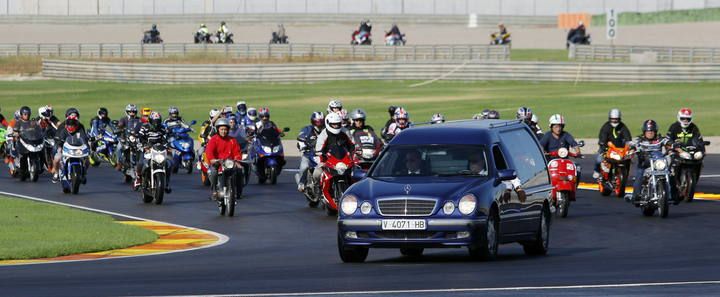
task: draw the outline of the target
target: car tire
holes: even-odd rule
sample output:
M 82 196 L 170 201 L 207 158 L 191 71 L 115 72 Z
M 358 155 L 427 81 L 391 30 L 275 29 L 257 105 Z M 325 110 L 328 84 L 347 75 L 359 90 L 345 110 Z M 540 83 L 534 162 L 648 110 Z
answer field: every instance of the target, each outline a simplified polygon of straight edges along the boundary
M 524 251 L 526 255 L 536 256 L 541 255 L 546 255 L 548 251 L 549 247 L 550 228 L 551 218 L 549 208 L 547 205 L 544 205 L 541 214 L 541 218 L 536 237 L 534 241 L 522 243 Z
M 468 247 L 468 250 L 472 258 L 484 261 L 489 261 L 494 260 L 497 256 L 499 244 L 499 217 L 496 209 L 494 207 L 491 211 L 486 224 L 480 230 L 476 243 Z
M 424 248 L 402 248 L 401 247 L 400 252 L 403 256 L 414 258 L 417 258 L 422 257 L 424 250 Z
M 338 249 L 341 260 L 345 263 L 361 263 L 365 261 L 369 253 L 369 249 L 365 247 L 356 247 L 348 246 L 344 245 L 342 238 L 341 232 L 338 232 Z

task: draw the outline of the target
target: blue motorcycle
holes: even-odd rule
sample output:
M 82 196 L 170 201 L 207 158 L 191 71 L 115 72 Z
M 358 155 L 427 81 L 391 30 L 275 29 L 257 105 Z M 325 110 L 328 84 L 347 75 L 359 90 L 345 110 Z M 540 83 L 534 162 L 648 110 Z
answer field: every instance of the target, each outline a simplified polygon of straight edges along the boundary
M 260 184 L 264 184 L 269 179 L 271 184 L 277 184 L 277 178 L 286 162 L 284 158 L 284 151 L 282 146 L 280 133 L 274 129 L 263 129 L 260 133 L 255 136 L 251 149 L 251 154 L 254 168 Z M 283 129 L 283 133 L 291 130 L 287 127 Z
M 114 126 L 118 121 L 113 121 L 113 125 L 109 125 L 104 128 L 100 133 L 95 141 L 95 152 L 92 153 L 90 160 L 91 165 L 95 167 L 99 166 L 102 161 L 108 162 L 112 167 L 115 167 L 117 163 L 116 157 L 116 152 L 117 146 L 119 141 L 116 135 L 116 130 Z
M 63 193 L 67 193 L 78 194 L 80 185 L 85 183 L 86 170 L 85 165 L 85 159 L 89 157 L 90 151 L 85 141 L 78 137 L 68 137 L 63 145 L 62 152 L 62 158 L 60 175 L 60 179 Z
M 195 160 L 194 141 L 188 133 L 194 130 L 190 127 L 197 123 L 194 119 L 187 126 L 183 125 L 180 125 L 169 127 L 170 132 L 168 142 L 173 151 L 172 156 L 172 172 L 177 173 L 180 168 L 186 169 L 187 174 L 191 174 L 193 170 L 193 165 Z

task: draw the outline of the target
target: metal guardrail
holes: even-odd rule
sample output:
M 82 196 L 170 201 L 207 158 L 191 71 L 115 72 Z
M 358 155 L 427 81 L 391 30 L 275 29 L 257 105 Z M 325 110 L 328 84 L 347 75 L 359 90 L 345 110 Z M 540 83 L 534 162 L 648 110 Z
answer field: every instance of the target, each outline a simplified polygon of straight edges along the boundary
M 604 61 L 627 62 L 631 60 L 631 54 L 653 53 L 657 55 L 657 62 L 668 63 L 720 63 L 720 48 L 675 47 L 636 46 L 620 46 L 598 45 L 585 46 L 585 44 L 571 47 L 569 55 L 579 61 Z
M 198 44 L 0 44 L 0 56 L 20 56 L 25 55 L 49 57 L 110 58 L 152 58 L 178 56 L 206 53 L 219 55 L 234 58 L 244 58 L 253 59 L 257 58 L 318 57 L 325 57 L 370 60 L 501 60 L 510 60 L 510 49 L 506 46 L 474 45 L 419 45 L 397 46 L 373 45 L 356 46 L 331 44 Z
M 430 80 L 435 79 L 468 81 L 483 80 L 560 81 L 605 82 L 683 82 L 720 81 L 720 64 L 639 64 L 617 63 L 572 63 L 457 61 L 401 61 L 326 63 L 247 64 L 227 64 L 209 65 L 175 64 L 113 63 L 99 62 L 71 61 L 44 59 L 43 64 L 43 75 L 50 78 L 128 82 L 159 83 L 216 83 L 239 82 L 307 82 L 341 80 Z

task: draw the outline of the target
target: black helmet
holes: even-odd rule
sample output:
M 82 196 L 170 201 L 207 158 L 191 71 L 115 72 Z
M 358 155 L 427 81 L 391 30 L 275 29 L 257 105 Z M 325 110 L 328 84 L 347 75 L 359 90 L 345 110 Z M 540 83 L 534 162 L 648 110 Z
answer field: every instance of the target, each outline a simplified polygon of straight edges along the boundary
M 102 116 L 107 117 L 108 115 L 108 110 L 104 107 L 100 107 L 97 112 L 98 117 L 99 116 Z
M 156 129 L 160 128 L 162 124 L 162 118 L 159 112 L 152 112 L 149 117 L 149 119 L 148 119 L 151 126 Z
M 393 117 L 395 113 L 395 111 L 397 108 L 397 106 L 389 106 L 388 108 L 388 112 L 391 117 Z
M 20 115 L 22 115 L 27 114 L 29 118 L 31 115 L 31 109 L 27 106 L 22 106 L 20 109 Z
M 226 22 L 225 21 L 221 21 L 221 26 L 224 25 L 226 25 Z
M 72 114 L 75 114 L 78 119 L 80 118 L 80 115 L 78 109 L 72 107 L 68 109 L 67 108 L 65 115 L 66 118 Z
M 152 29 L 157 29 L 157 25 L 156 24 L 152 24 Z
M 500 115 L 498 111 L 496 110 L 491 110 L 488 112 L 487 119 L 500 119 Z
M 647 119 L 649 120 L 644 121 L 642 127 L 642 131 L 643 133 L 649 131 L 657 132 L 658 131 L 658 127 L 657 122 L 651 119 Z

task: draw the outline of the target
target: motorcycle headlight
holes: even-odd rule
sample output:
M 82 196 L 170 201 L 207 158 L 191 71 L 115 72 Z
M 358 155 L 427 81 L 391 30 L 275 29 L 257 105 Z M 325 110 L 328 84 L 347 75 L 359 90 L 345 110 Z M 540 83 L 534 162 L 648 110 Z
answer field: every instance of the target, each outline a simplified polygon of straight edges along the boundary
M 450 215 L 454 212 L 455 208 L 455 206 L 453 202 L 452 201 L 448 201 L 444 204 L 443 209 L 443 213 L 446 215 Z
M 623 158 L 616 152 L 612 151 L 611 153 L 610 151 L 610 158 L 615 160 L 619 161 Z
M 693 158 L 692 157 L 688 152 L 684 152 L 684 151 L 680 153 L 680 157 L 683 159 L 689 160 Z
M 153 161 L 157 163 L 161 163 L 165 162 L 166 158 L 163 154 L 154 154 L 152 157 Z
M 135 137 L 133 136 L 129 136 L 128 140 L 131 142 L 135 142 Z
M 566 148 L 560 148 L 558 151 L 558 156 L 561 158 L 565 158 L 567 157 L 569 152 L 568 151 Z
M 190 148 L 190 143 L 182 143 L 182 148 L 186 149 Z
M 704 154 L 703 153 L 698 151 L 699 152 L 695 152 L 693 157 L 694 157 L 695 160 L 699 160 L 703 158 L 704 156 Z
M 268 146 L 264 146 L 262 147 L 264 152 L 267 154 L 273 153 L 272 152 L 272 148 Z
M 75 149 L 73 152 L 74 155 L 78 156 L 83 154 L 83 150 L 81 149 Z
M 334 168 L 338 173 L 338 174 L 343 175 L 348 168 L 346 164 L 341 162 L 341 163 L 336 164 Z
M 366 201 L 362 203 L 360 207 L 361 211 L 361 213 L 365 215 L 369 214 L 372 209 L 372 204 Z
M 356 196 L 352 195 L 347 195 L 342 198 L 341 206 L 342 212 L 346 215 L 350 215 L 354 214 L 358 206 L 358 201 Z
M 281 146 L 279 145 L 274 147 L 273 146 L 272 152 L 275 153 L 279 153 L 279 152 L 281 148 Z
M 467 194 L 461 198 L 458 204 L 458 210 L 464 215 L 469 215 L 473 213 L 475 211 L 476 207 L 477 201 L 476 197 L 472 194 Z
M 664 170 L 667 166 L 667 162 L 664 160 L 655 160 L 654 163 L 655 169 L 658 170 Z
M 234 160 L 231 160 L 229 159 L 224 161 L 223 166 L 225 169 L 229 169 L 234 168 L 235 164 Z

